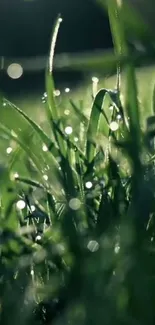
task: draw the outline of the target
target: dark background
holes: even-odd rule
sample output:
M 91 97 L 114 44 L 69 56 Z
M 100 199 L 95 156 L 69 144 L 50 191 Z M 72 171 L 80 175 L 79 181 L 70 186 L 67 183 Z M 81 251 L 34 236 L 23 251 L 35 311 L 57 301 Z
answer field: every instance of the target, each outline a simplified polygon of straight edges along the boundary
M 106 13 L 92 0 L 11 0 L 0 0 L 0 56 L 11 60 L 12 56 L 17 63 L 19 57 L 27 58 L 48 55 L 52 28 L 55 20 L 59 12 L 62 16 L 63 20 L 59 34 L 56 49 L 56 53 L 70 52 L 69 53 L 89 51 L 104 49 L 111 47 L 112 43 L 108 19 Z M 22 77 L 18 80 L 12 80 L 7 76 L 6 71 L 0 71 L 1 90 L 5 92 L 15 92 L 25 88 L 33 88 L 43 87 L 44 78 L 43 71 L 35 71 L 32 73 L 25 71 Z M 57 80 L 67 78 L 71 81 L 77 80 L 82 78 L 82 74 L 79 70 L 79 73 L 65 74 L 61 74 L 55 73 Z

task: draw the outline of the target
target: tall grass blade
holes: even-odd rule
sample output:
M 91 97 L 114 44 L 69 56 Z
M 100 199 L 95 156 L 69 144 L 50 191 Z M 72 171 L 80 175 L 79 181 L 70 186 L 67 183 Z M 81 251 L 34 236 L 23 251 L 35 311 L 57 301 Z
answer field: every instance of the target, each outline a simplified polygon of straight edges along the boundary
M 56 102 L 54 94 L 55 89 L 53 77 L 53 66 L 54 54 L 59 28 L 62 21 L 61 17 L 59 15 L 54 26 L 52 36 L 49 59 L 48 65 L 46 71 L 46 83 L 47 101 L 47 105 L 46 105 L 48 117 L 51 124 L 52 130 L 53 132 L 61 153 L 64 158 L 66 154 L 66 149 L 65 144 L 63 140 L 57 132 L 54 127 L 53 123 L 58 124 L 60 124 L 60 121 Z

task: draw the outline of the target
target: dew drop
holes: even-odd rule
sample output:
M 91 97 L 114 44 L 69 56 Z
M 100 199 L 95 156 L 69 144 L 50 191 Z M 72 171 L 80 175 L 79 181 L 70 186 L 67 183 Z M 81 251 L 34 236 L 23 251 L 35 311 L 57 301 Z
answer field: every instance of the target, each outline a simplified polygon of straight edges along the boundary
M 47 181 L 48 180 L 48 176 L 47 175 L 43 175 L 44 180 Z
M 22 210 L 25 208 L 26 204 L 24 200 L 19 200 L 16 204 L 17 209 Z
M 65 133 L 68 135 L 71 135 L 73 131 L 72 127 L 71 126 L 67 126 L 65 129 Z
M 99 79 L 97 77 L 93 76 L 92 79 L 93 84 L 94 83 L 98 83 L 99 81 Z
M 45 144 L 42 146 L 42 150 L 45 152 L 49 151 L 48 150 L 48 148 Z
M 91 181 L 88 181 L 88 183 L 87 181 L 85 185 L 87 189 L 91 189 L 93 185 Z
M 60 17 L 58 20 L 60 24 L 63 20 L 61 17 Z
M 37 235 L 35 239 L 36 241 L 40 241 L 41 240 L 41 236 L 39 235 Z
M 66 109 L 64 112 L 64 113 L 67 117 L 70 113 L 70 110 Z
M 81 204 L 80 200 L 77 198 L 72 198 L 69 202 L 69 207 L 73 210 L 78 210 L 80 208 Z
M 110 129 L 113 131 L 117 131 L 119 127 L 118 123 L 115 121 L 114 121 L 110 123 Z
M 6 106 L 6 102 L 3 102 L 3 106 L 5 107 Z
M 99 248 L 99 243 L 97 241 L 93 240 L 89 241 L 89 242 L 87 246 L 88 250 L 92 252 L 96 252 Z
M 13 175 L 14 177 L 14 179 L 19 178 L 19 174 L 17 172 Z
M 55 89 L 53 93 L 55 97 L 59 97 L 61 93 L 60 90 L 57 89 L 56 91 Z
M 117 120 L 121 120 L 122 118 L 122 117 L 119 113 L 117 116 Z
M 116 244 L 114 250 L 115 254 L 118 254 L 120 250 L 120 248 L 119 244 Z
M 74 140 L 76 142 L 80 141 L 79 140 L 78 137 L 75 137 Z
M 34 205 L 31 205 L 31 210 L 33 213 L 36 209 Z
M 70 92 L 70 88 L 65 88 L 65 92 L 68 93 Z
M 9 146 L 6 150 L 7 154 L 10 154 L 11 153 L 13 149 L 10 147 Z

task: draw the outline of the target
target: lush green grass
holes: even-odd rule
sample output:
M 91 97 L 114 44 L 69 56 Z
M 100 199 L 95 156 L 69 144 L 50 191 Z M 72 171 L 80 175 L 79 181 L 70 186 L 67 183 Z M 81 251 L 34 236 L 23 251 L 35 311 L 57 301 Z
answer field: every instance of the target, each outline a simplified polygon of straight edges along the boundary
M 76 99 L 70 101 L 67 94 L 60 106 L 59 99 L 54 96 L 54 85 L 52 74 L 54 47 L 60 22 L 58 18 L 54 29 L 50 54 L 49 66 L 46 73 L 46 91 L 45 102 L 42 106 L 43 120 L 36 117 L 40 125 L 7 100 L 1 100 L 1 116 L 0 129 L 1 145 L 0 192 L 1 201 L 0 211 L 0 322 L 4 325 L 73 324 L 94 325 L 105 324 L 109 325 L 116 324 L 146 324 L 153 325 L 155 316 L 154 308 L 155 300 L 155 264 L 154 225 L 155 211 L 154 134 L 154 121 L 155 101 L 153 87 L 143 75 L 143 88 L 138 94 L 135 70 L 131 60 L 126 60 L 121 87 L 119 81 L 120 73 L 114 83 L 110 80 L 110 89 L 106 88 L 94 89 L 94 99 L 90 94 L 86 106 L 85 97 L 80 95 L 85 102 Z M 120 12 L 113 0 L 108 9 L 114 37 L 115 51 L 119 52 L 119 42 L 123 51 L 128 51 L 124 30 L 118 17 L 113 16 L 113 12 Z M 139 98 L 147 102 L 147 114 L 153 115 L 153 121 L 147 120 L 148 127 L 144 128 L 140 118 L 142 113 L 139 103 Z M 13 149 L 11 153 L 5 153 L 8 147 Z M 63 114 L 66 109 L 70 110 L 70 115 Z M 46 123 L 41 126 L 46 114 Z M 142 97 L 144 88 L 146 88 L 145 96 Z M 116 64 L 121 65 L 120 59 Z

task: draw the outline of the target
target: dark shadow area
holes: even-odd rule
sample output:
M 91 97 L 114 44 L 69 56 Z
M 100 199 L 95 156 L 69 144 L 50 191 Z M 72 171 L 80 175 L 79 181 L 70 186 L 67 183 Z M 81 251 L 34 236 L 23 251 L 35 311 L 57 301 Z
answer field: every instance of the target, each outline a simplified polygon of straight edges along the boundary
M 4 58 L 14 58 L 17 63 L 19 57 L 27 58 L 48 55 L 52 29 L 55 20 L 59 12 L 62 16 L 63 20 L 58 39 L 56 49 L 56 54 L 61 53 L 74 53 L 106 49 L 112 46 L 111 34 L 108 19 L 106 13 L 101 10 L 94 1 L 90 0 L 33 0 L 29 1 L 13 0 L 1 0 L 0 5 L 0 55 Z M 5 92 L 22 92 L 25 88 L 32 92 L 43 88 L 44 80 L 44 75 L 43 71 L 37 71 L 29 72 L 25 71 L 22 77 L 17 80 L 12 80 L 6 75 L 6 68 L 0 76 L 1 90 Z M 82 80 L 83 76 L 81 71 L 69 73 L 55 73 L 56 80 L 60 81 L 67 80 L 76 84 Z

